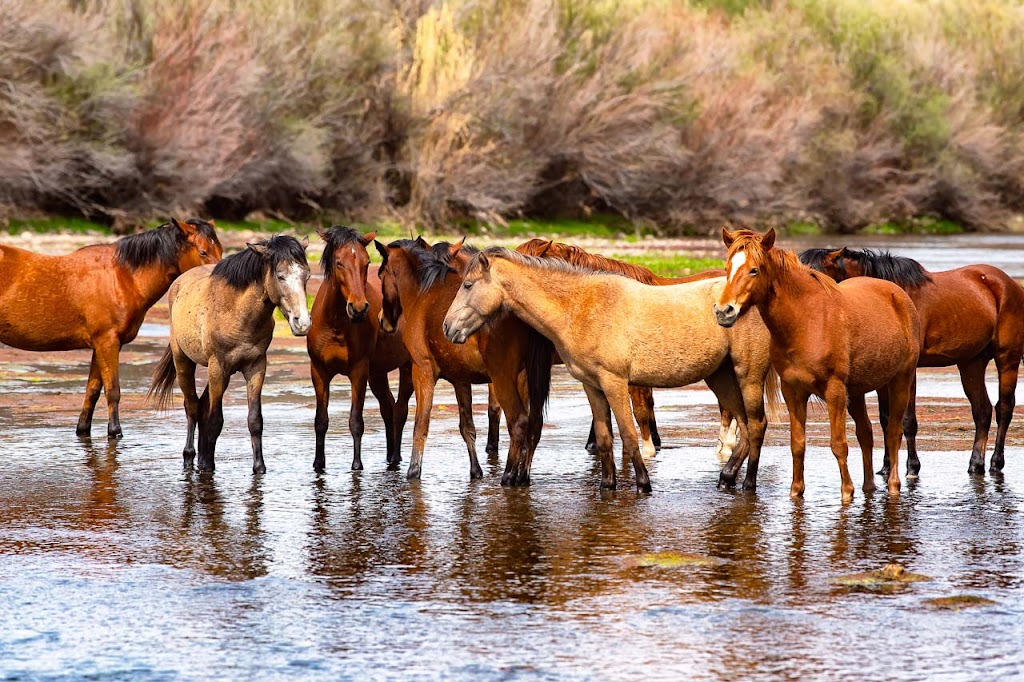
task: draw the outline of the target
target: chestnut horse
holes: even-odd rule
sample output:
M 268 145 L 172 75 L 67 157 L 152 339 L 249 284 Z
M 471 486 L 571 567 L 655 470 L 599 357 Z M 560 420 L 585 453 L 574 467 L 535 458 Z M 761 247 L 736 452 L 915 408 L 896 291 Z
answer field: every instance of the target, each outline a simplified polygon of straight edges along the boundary
M 157 395 L 160 407 L 167 405 L 176 378 L 183 395 L 187 422 L 187 436 L 183 456 L 184 468 L 191 468 L 196 457 L 193 438 L 196 425 L 199 429 L 198 470 L 212 472 L 215 468 L 215 447 L 223 426 L 223 397 L 233 373 L 242 372 L 247 384 L 248 422 L 253 453 L 253 473 L 266 473 L 262 445 L 263 422 L 261 404 L 261 393 L 266 371 L 266 353 L 274 333 L 273 311 L 280 308 L 294 335 L 303 336 L 309 331 L 310 321 L 306 298 L 306 287 L 310 274 L 305 255 L 306 244 L 290 236 L 278 236 L 247 245 L 246 249 L 228 257 L 216 265 L 197 268 L 179 278 L 169 290 L 170 343 L 154 372 L 149 396 Z M 208 366 L 208 382 L 201 399 L 197 396 L 195 378 L 196 365 Z
M 471 478 L 483 477 L 475 447 L 476 430 L 473 423 L 471 384 L 491 383 L 506 418 L 511 443 L 501 485 L 528 485 L 532 455 L 538 441 L 550 379 L 550 347 L 540 342 L 526 325 L 511 316 L 500 320 L 469 344 L 454 346 L 446 340 L 442 331 L 442 317 L 463 283 L 457 266 L 472 251 L 469 247 L 441 242 L 428 247 L 422 240 L 402 239 L 388 244 L 374 243 L 384 261 L 379 269 L 383 298 L 379 322 L 387 333 L 399 332 L 413 362 L 412 374 L 416 403 L 412 456 L 407 475 L 409 479 L 419 479 L 436 383 L 440 377 L 453 384 L 459 404 L 460 428 L 469 452 Z M 520 374 L 526 371 L 528 409 L 520 392 Z
M 134 340 L 149 308 L 161 298 L 178 275 L 199 265 L 219 261 L 223 252 L 212 223 L 194 218 L 181 223 L 172 217 L 170 222 L 147 232 L 121 238 L 114 243 L 88 246 L 63 256 L 47 256 L 0 244 L 0 342 L 20 349 L 35 351 L 61 351 L 88 348 L 93 350 L 85 396 L 76 431 L 80 437 L 90 436 L 93 414 L 101 389 L 105 391 L 108 413 L 108 438 L 122 437 L 119 415 L 119 349 Z
M 1024 289 L 1000 269 L 987 265 L 971 265 L 948 271 L 930 273 L 915 260 L 869 249 L 860 250 L 844 249 L 810 249 L 800 254 L 801 261 L 839 281 L 858 276 L 866 276 L 889 280 L 902 287 L 911 297 L 921 318 L 922 333 L 919 367 L 944 367 L 957 364 L 965 393 L 971 405 L 976 431 L 968 471 L 973 474 L 984 474 L 985 457 L 993 408 L 983 379 L 989 362 L 995 360 L 999 383 L 999 396 L 996 408 L 997 434 L 990 465 L 990 472 L 1000 472 L 1004 465 L 1005 438 L 1013 414 L 1019 367 L 1024 351 Z M 915 478 L 921 468 L 916 446 L 918 426 L 916 415 L 916 381 L 903 422 L 908 446 L 907 476 Z M 889 415 L 882 413 L 880 419 L 884 427 Z
M 725 276 L 725 270 L 710 270 L 683 277 L 664 277 L 656 274 L 648 268 L 590 253 L 578 246 L 538 238 L 534 238 L 518 246 L 515 250 L 525 255 L 562 260 L 581 268 L 620 274 L 645 284 L 663 286 Z M 635 418 L 640 428 L 640 435 L 645 456 L 652 456 L 661 446 L 661 439 L 657 427 L 654 410 L 653 390 L 646 387 L 630 386 L 630 394 Z M 731 444 L 734 440 L 736 423 L 728 412 L 723 411 L 718 449 L 719 455 L 727 457 L 732 454 Z M 592 424 L 586 447 L 590 451 L 596 450 L 594 428 Z M 489 432 L 489 442 L 492 434 L 497 438 L 497 430 L 493 427 Z
M 311 308 L 311 325 L 307 340 L 312 382 L 316 395 L 316 448 L 313 466 L 315 471 L 322 472 L 325 467 L 325 439 L 329 424 L 328 408 L 331 380 L 340 373 L 349 378 L 351 389 L 349 428 L 353 441 L 352 470 L 362 470 L 361 443 L 363 432 L 363 413 L 367 382 L 378 401 L 386 435 L 388 465 L 396 467 L 401 460 L 401 440 L 408 413 L 408 404 L 412 393 L 411 360 L 400 337 L 381 333 L 376 320 L 381 310 L 382 294 L 376 270 L 369 272 L 370 260 L 366 246 L 374 240 L 375 231 L 363 235 L 350 227 L 337 226 L 317 232 L 326 244 L 321 262 L 324 278 Z M 399 368 L 400 378 L 397 404 L 391 392 L 387 373 Z
M 638 490 L 649 493 L 651 487 L 630 408 L 629 384 L 650 387 L 678 387 L 705 379 L 725 408 L 739 417 L 742 438 L 750 447 L 749 481 L 754 481 L 766 424 L 763 394 L 770 367 L 767 329 L 755 318 L 747 318 L 733 330 L 722 330 L 708 311 L 724 285 L 722 277 L 657 288 L 618 275 L 581 269 L 562 261 L 527 256 L 499 247 L 491 247 L 475 255 L 466 269 L 464 283 L 450 307 L 444 321 L 445 336 L 454 343 L 465 343 L 487 323 L 508 311 L 551 340 L 571 375 L 583 383 L 591 406 L 602 463 L 602 487 L 615 488 L 616 474 L 612 453 L 611 414 L 615 417 L 626 455 L 632 460 Z
M 865 393 L 880 389 L 886 393 L 892 418 L 884 432 L 890 463 L 888 492 L 899 494 L 898 451 L 902 437 L 902 420 L 918 360 L 920 322 L 911 298 L 896 285 L 883 280 L 859 278 L 839 283 L 801 264 L 794 253 L 773 247 L 776 234 L 773 228 L 762 236 L 749 230 L 723 231 L 723 240 L 728 250 L 726 265 L 729 276 L 713 310 L 721 326 L 730 327 L 756 306 L 771 334 L 771 362 L 781 378 L 782 390 L 790 417 L 793 476 L 791 496 L 802 496 L 805 487 L 803 474 L 807 401 L 812 394 L 826 401 L 831 431 L 831 447 L 840 467 L 842 501 L 852 501 L 853 485 L 847 466 L 846 414 L 848 405 L 862 451 L 865 493 L 875 489 L 872 466 L 872 428 L 865 408 Z

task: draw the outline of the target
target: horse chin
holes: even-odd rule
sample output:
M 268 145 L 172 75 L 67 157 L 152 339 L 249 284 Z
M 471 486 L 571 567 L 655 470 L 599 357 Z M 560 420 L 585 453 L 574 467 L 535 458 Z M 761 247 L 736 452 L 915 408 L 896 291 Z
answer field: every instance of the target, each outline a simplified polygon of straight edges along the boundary
M 717 312 L 715 314 L 716 320 L 721 327 L 730 328 L 734 326 L 739 316 L 738 314 L 730 315 L 721 314 Z

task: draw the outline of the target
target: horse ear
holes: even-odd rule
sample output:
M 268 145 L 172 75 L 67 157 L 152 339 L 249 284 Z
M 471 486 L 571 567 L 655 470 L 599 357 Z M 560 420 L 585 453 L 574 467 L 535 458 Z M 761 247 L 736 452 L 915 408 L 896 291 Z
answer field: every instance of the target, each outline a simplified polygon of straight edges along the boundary
M 539 252 L 537 257 L 543 257 L 552 246 L 554 242 L 552 240 L 548 240 L 547 242 Z
M 259 254 L 265 260 L 269 259 L 270 252 L 266 244 L 260 243 L 247 243 L 246 245 L 248 249 L 250 249 Z
M 299 242 L 303 249 L 304 250 L 306 250 L 309 244 L 309 239 L 307 235 L 304 235 L 302 239 Z
M 465 237 L 464 237 L 457 242 L 449 245 L 449 255 L 454 258 L 457 255 L 464 245 Z
M 362 235 L 359 240 L 364 247 L 368 246 L 371 241 L 374 241 L 377 233 L 376 231 L 372 231 Z
M 724 225 L 722 228 L 722 237 L 724 245 L 728 248 L 732 245 L 735 240 L 735 235 L 728 230 Z
M 178 230 L 181 236 L 188 236 L 195 232 L 195 227 L 186 222 L 180 222 L 175 217 L 171 217 L 170 221 Z
M 431 247 L 421 235 L 416 237 L 415 244 L 419 247 L 424 249 L 428 249 Z
M 206 222 L 212 227 L 216 226 L 215 225 L 214 219 L 210 218 L 212 219 L 207 220 Z
M 760 241 L 763 250 L 767 251 L 771 249 L 775 242 L 776 236 L 776 232 L 774 227 L 771 227 L 766 233 L 761 236 Z
M 382 258 L 384 263 L 386 263 L 388 258 L 388 252 L 386 247 L 380 242 L 375 239 L 373 243 L 374 243 L 376 249 Z
M 482 272 L 485 273 L 489 272 L 490 268 L 490 262 L 488 258 L 485 254 L 481 252 L 478 257 L 478 261 L 477 261 Z
M 324 241 L 328 241 L 328 232 L 327 228 L 321 227 L 316 230 L 316 234 Z

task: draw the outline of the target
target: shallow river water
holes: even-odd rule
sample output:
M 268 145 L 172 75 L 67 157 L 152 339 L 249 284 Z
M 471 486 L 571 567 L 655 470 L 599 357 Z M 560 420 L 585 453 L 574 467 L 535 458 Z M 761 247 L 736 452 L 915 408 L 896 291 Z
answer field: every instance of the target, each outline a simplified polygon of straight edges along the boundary
M 590 412 L 579 386 L 559 368 L 531 488 L 508 490 L 498 484 L 505 457 L 486 461 L 484 480 L 471 481 L 451 390 L 440 384 L 421 482 L 385 469 L 379 415 L 368 399 L 363 472 L 350 472 L 347 380 L 335 381 L 326 475 L 312 472 L 313 400 L 303 344 L 275 339 L 264 397 L 266 476 L 252 476 L 241 381 L 230 391 L 214 476 L 181 472 L 184 415 L 155 413 L 140 398 L 167 331 L 155 322 L 123 355 L 122 442 L 76 440 L 74 426 L 87 368 L 87 354 L 0 353 L 0 678 L 76 677 L 111 679 L 303 678 L 308 679 L 837 679 L 1000 679 L 1024 675 L 1024 416 L 1010 430 L 1005 474 L 971 477 L 966 472 L 973 425 L 954 370 L 920 372 L 922 477 L 905 483 L 900 497 L 860 492 L 859 460 L 850 466 L 858 488 L 853 504 L 840 505 L 839 479 L 822 412 L 812 412 L 805 499 L 789 499 L 788 427 L 772 423 L 755 494 L 717 490 L 716 424 L 711 395 L 703 386 L 655 393 L 664 449 L 649 463 L 654 493 L 639 496 L 623 462 L 617 492 L 599 491 L 599 463 L 583 450 Z M 878 569 L 892 560 L 933 579 L 881 592 L 838 586 L 832 580 L 843 574 Z M 996 604 L 949 612 L 931 609 L 925 600 L 966 594 L 988 598 Z M 476 411 L 481 458 L 487 425 L 481 386 Z M 93 431 L 105 433 L 102 400 Z

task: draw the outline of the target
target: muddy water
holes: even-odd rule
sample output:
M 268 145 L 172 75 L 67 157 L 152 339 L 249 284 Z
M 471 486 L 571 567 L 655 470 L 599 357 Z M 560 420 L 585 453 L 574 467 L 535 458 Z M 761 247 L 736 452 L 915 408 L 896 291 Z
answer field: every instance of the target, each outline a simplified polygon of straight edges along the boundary
M 1024 673 L 1024 430 L 1011 428 L 1005 475 L 972 478 L 965 474 L 972 427 L 955 372 L 923 370 L 920 381 L 922 477 L 905 483 L 899 500 L 880 492 L 843 506 L 822 413 L 812 414 L 805 500 L 790 500 L 787 428 L 771 425 L 756 495 L 715 490 L 719 463 L 710 445 L 717 434 L 710 393 L 698 387 L 656 393 L 665 447 L 650 463 L 654 495 L 638 497 L 624 465 L 618 492 L 598 490 L 599 466 L 582 448 L 590 415 L 584 397 L 570 378 L 559 372 L 530 489 L 505 491 L 496 483 L 505 458 L 485 462 L 485 479 L 471 482 L 451 390 L 439 389 L 422 481 L 412 484 L 384 468 L 384 441 L 371 399 L 364 445 L 365 472 L 348 472 L 347 381 L 336 381 L 326 475 L 311 472 L 313 401 L 302 344 L 276 340 L 265 395 L 267 475 L 252 476 L 242 387 L 232 387 L 215 476 L 181 473 L 184 416 L 151 412 L 139 399 L 163 341 L 154 336 L 133 343 L 124 356 L 123 441 L 79 441 L 72 435 L 86 364 L 82 354 L 43 355 L 0 350 L 0 676 L 16 678 L 71 676 L 143 679 L 213 678 L 406 679 L 778 678 L 935 679 L 1009 678 Z M 891 560 L 934 579 L 887 592 L 836 586 L 835 576 L 879 568 Z M 938 612 L 924 600 L 965 594 L 991 599 L 997 605 Z M 481 455 L 486 414 L 477 408 Z

